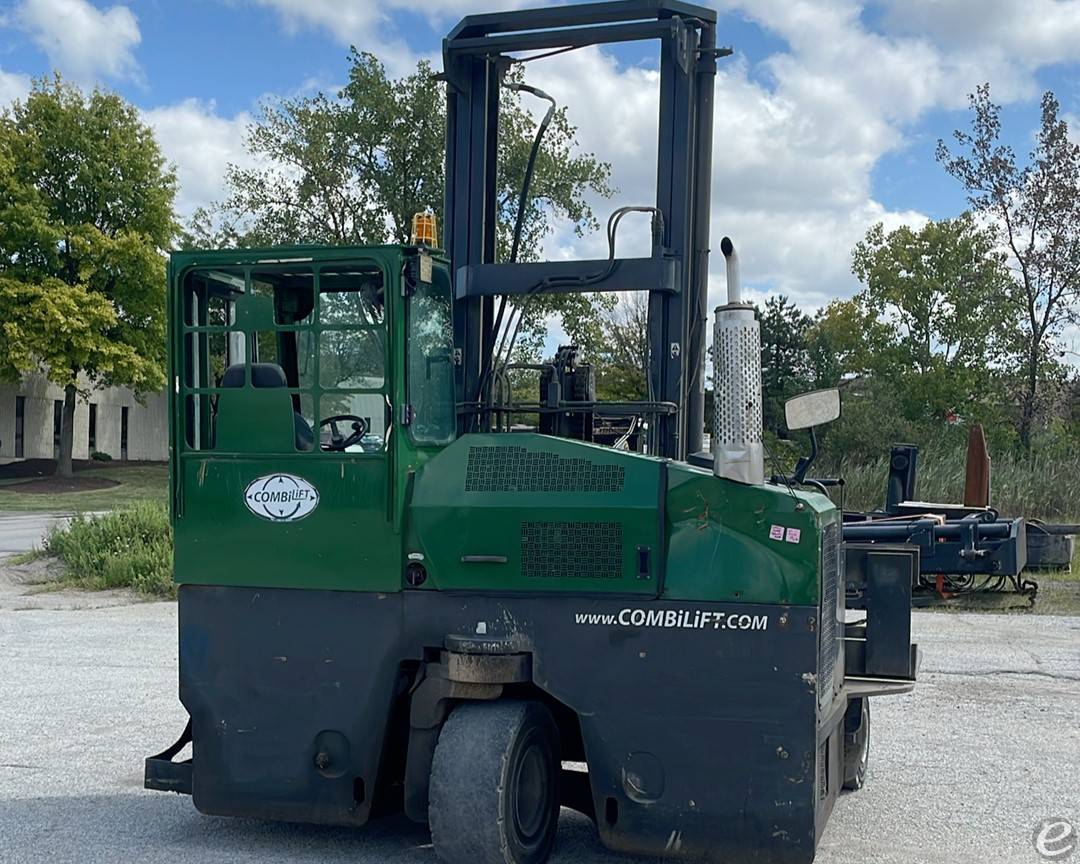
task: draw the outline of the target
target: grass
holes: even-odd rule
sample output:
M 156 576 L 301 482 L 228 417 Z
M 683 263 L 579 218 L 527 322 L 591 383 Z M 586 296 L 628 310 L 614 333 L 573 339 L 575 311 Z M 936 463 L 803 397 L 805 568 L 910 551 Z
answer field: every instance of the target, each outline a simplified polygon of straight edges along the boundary
M 1027 574 L 1028 578 L 1032 578 L 1040 585 L 1033 612 L 1037 614 L 1066 615 L 1080 615 L 1080 544 L 1078 542 L 1070 570 L 1035 572 Z
M 43 549 L 36 548 L 11 556 L 4 559 L 4 563 L 17 566 L 31 563 L 43 557 L 47 557 L 47 553 Z
M 93 469 L 77 472 L 77 478 L 100 478 L 115 481 L 121 485 L 99 490 L 57 493 L 26 493 L 15 491 L 12 487 L 41 478 L 26 478 L 0 482 L 0 511 L 22 511 L 81 512 L 122 508 L 145 502 L 154 502 L 163 506 L 167 500 L 168 468 L 164 465 L 140 465 L 140 466 Z
M 62 582 L 69 586 L 92 590 L 128 588 L 147 596 L 158 598 L 175 598 L 176 592 L 172 577 L 172 537 L 166 509 L 161 503 L 143 501 L 126 508 L 99 515 L 77 515 L 68 523 L 54 526 L 46 536 L 43 553 L 60 560 L 66 569 Z
M 991 460 L 991 505 L 1004 516 L 1021 516 L 1059 522 L 1068 521 L 1080 513 L 1080 457 L 1009 454 Z M 919 452 L 916 499 L 929 502 L 960 503 L 963 499 L 966 454 L 961 450 L 939 448 Z M 866 510 L 883 507 L 889 460 L 884 455 L 878 459 L 858 465 L 841 462 L 811 473 L 839 475 L 844 478 L 844 504 L 847 509 Z

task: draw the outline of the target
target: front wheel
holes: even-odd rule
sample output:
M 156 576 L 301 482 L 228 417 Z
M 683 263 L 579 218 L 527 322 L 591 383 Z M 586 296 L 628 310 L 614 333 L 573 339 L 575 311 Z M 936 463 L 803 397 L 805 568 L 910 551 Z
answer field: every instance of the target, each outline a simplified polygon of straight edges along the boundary
M 850 701 L 845 714 L 844 723 L 844 756 L 843 763 L 844 775 L 843 790 L 855 791 L 864 787 L 868 764 L 870 737 L 870 718 L 869 699 L 864 697 Z
M 435 852 L 445 864 L 541 864 L 546 861 L 554 844 L 559 812 L 558 781 L 561 768 L 557 729 L 549 710 L 539 702 L 502 700 L 494 702 L 463 703 L 453 710 L 442 729 L 434 752 L 429 791 L 429 820 Z

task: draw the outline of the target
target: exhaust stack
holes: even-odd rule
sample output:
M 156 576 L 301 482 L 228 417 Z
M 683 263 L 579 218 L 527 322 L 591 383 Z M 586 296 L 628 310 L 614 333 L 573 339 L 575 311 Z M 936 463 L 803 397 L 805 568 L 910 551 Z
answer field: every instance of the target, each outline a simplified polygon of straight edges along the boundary
M 721 251 L 725 257 L 728 300 L 728 305 L 734 305 L 741 304 L 741 281 L 738 255 L 729 237 L 724 237 L 721 242 Z
M 743 483 L 761 485 L 764 481 L 764 469 L 760 329 L 752 304 L 742 303 L 738 257 L 731 239 L 724 236 L 720 248 L 726 259 L 728 304 L 716 308 L 713 349 L 714 373 L 714 409 L 712 439 L 714 472 L 717 476 Z

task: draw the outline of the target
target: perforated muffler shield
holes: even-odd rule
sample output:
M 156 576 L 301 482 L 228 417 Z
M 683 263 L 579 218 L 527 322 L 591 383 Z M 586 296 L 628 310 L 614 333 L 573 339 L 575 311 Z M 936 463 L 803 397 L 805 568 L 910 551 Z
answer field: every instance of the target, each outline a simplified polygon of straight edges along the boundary
M 760 336 L 759 325 L 752 307 L 740 304 L 718 307 L 714 329 L 714 409 L 712 447 L 714 459 L 714 471 L 718 476 L 749 484 L 764 483 L 764 469 L 762 435 L 762 398 Z

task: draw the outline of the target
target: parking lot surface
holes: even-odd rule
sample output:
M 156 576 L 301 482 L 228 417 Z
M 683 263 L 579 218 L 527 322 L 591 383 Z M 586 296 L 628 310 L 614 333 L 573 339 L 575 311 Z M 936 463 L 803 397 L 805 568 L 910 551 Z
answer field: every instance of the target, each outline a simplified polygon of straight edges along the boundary
M 44 536 L 51 525 L 66 518 L 66 514 L 48 513 L 20 513 L 0 512 L 0 559 L 41 546 Z
M 10 591 L 0 611 L 0 860 L 6 864 L 30 862 L 169 862 L 294 862 L 367 864 L 436 862 L 426 831 L 398 818 L 351 830 L 202 817 L 185 797 L 142 790 L 142 758 L 172 742 L 187 718 L 176 697 L 176 607 L 169 603 L 138 603 L 81 609 L 78 596 L 28 595 L 13 601 Z M 915 632 L 925 654 L 920 684 L 912 695 L 874 701 L 870 776 L 865 790 L 840 798 L 816 858 L 822 864 L 947 864 L 1039 861 L 1030 839 L 1040 819 L 1057 816 L 1080 822 L 1080 618 L 915 613 Z M 603 849 L 586 818 L 564 810 L 553 864 L 629 861 Z

